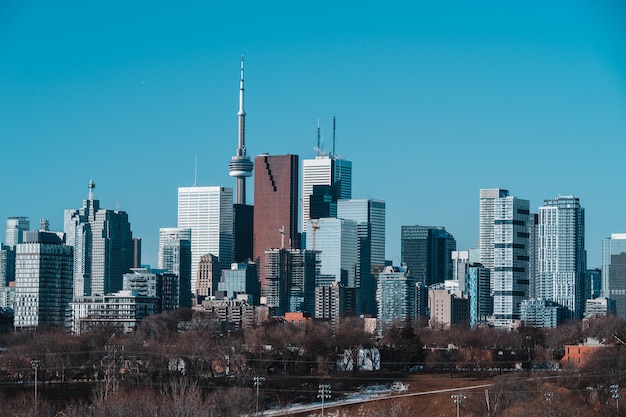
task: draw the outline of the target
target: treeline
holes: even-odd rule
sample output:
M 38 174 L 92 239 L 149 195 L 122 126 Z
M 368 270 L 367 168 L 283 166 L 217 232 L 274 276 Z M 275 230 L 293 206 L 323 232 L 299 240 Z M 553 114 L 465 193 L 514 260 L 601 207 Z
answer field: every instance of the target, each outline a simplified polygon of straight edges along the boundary
M 399 323 L 380 338 L 367 332 L 360 318 L 344 318 L 334 329 L 329 322 L 309 321 L 296 325 L 277 319 L 244 331 L 225 329 L 217 319 L 204 311 L 179 310 L 146 318 L 133 334 L 122 334 L 119 329 L 103 325 L 86 334 L 74 337 L 57 329 L 41 328 L 31 332 L 6 332 L 0 335 L 0 408 L 9 415 L 74 416 L 120 416 L 133 415 L 204 416 L 253 415 L 257 410 L 298 401 L 315 401 L 317 382 L 332 380 L 336 393 L 350 391 L 360 380 L 348 377 L 357 373 L 355 367 L 347 373 L 336 370 L 338 359 L 359 350 L 376 348 L 380 353 L 380 372 L 443 372 L 493 376 L 509 369 L 538 369 L 532 364 L 555 363 L 562 357 L 565 344 L 577 344 L 590 337 L 605 341 L 606 347 L 570 376 L 568 369 L 559 372 L 559 377 L 528 388 L 527 395 L 503 381 L 516 377 L 502 376 L 502 386 L 489 405 L 495 412 L 485 413 L 485 393 L 479 399 L 469 395 L 463 406 L 467 415 L 514 415 L 512 410 L 548 393 L 554 398 L 566 397 L 581 410 L 593 409 L 600 413 L 611 400 L 610 385 L 626 383 L 626 321 L 615 317 L 568 323 L 555 329 L 521 328 L 513 332 L 486 328 L 471 329 L 460 326 L 449 329 L 417 327 L 414 323 Z M 263 384 L 258 398 L 254 388 L 255 382 Z M 527 379 L 519 379 L 515 386 L 528 385 Z M 38 398 L 33 402 L 37 377 Z M 411 416 L 408 404 L 403 410 Z

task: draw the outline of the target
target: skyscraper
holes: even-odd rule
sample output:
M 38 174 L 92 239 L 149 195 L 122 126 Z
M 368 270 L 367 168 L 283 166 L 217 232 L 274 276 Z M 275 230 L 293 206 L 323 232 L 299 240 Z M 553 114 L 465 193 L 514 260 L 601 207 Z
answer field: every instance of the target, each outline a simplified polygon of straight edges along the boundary
M 385 264 L 385 202 L 381 200 L 363 199 L 339 199 L 337 203 L 337 218 L 357 221 L 357 251 L 358 257 L 356 273 L 356 286 L 359 290 L 358 299 L 359 297 L 360 314 L 377 315 L 376 301 L 377 275 L 383 268 Z
M 586 267 L 586 255 L 584 245 L 584 210 L 580 205 L 579 199 L 572 196 L 559 196 L 553 199 L 544 201 L 544 206 L 539 208 L 538 243 L 538 252 L 537 271 L 538 275 L 537 292 L 537 297 L 556 302 L 567 309 L 567 318 L 581 318 L 584 310 L 584 279 Z
M 452 252 L 456 250 L 456 241 L 452 235 L 441 226 L 424 226 L 414 225 L 414 226 L 401 226 L 401 262 L 407 265 L 409 271 L 417 281 L 425 282 L 429 286 L 436 283 L 440 283 L 453 278 L 453 271 Z
M 174 274 L 178 277 L 178 283 L 180 287 L 177 293 L 180 297 L 179 304 L 180 308 L 190 308 L 192 304 L 191 269 L 191 228 L 161 228 L 159 231 L 159 241 L 158 268 Z
M 86 295 L 104 295 L 121 290 L 123 285 L 123 274 L 129 272 L 134 263 L 134 243 L 127 213 L 123 211 L 101 209 L 99 200 L 95 199 L 93 191 L 95 187 L 94 181 L 89 181 L 89 197 L 83 201 L 83 208 L 76 210 L 71 209 L 65 210 L 64 221 L 64 230 L 66 234 L 67 244 L 74 247 L 74 297 L 80 297 Z
M 612 234 L 610 238 L 603 239 L 602 246 L 602 296 L 610 299 L 615 300 L 616 314 L 622 318 L 626 318 L 626 233 Z
M 231 188 L 216 186 L 194 186 L 190 187 L 178 187 L 178 228 L 191 228 L 191 258 L 192 264 L 191 271 L 191 288 L 195 289 L 196 285 L 198 265 L 201 256 L 211 254 L 218 257 L 221 269 L 229 268 L 233 260 L 233 197 Z
M 24 241 L 16 245 L 15 318 L 15 328 L 22 328 L 35 327 L 40 325 L 63 326 L 70 326 L 71 310 L 69 304 L 72 300 L 73 262 L 72 248 L 65 245 L 63 240 L 58 234 L 44 231 L 29 231 L 24 233 Z
M 255 158 L 254 193 L 255 198 L 254 217 L 254 234 L 253 261 L 257 264 L 262 290 L 266 289 L 265 276 L 265 251 L 270 249 L 287 248 L 299 248 L 300 242 L 298 231 L 298 202 L 299 168 L 297 155 L 282 155 L 272 156 L 264 154 Z
M 504 198 L 509 195 L 509 191 L 504 189 L 495 188 L 495 189 L 480 189 L 479 224 L 479 251 L 480 263 L 487 269 L 493 270 L 494 266 L 494 254 L 495 248 L 494 244 L 495 234 L 495 204 L 498 199 Z
M 352 195 L 352 162 L 337 158 L 335 155 L 321 154 L 314 159 L 303 160 L 302 173 L 302 235 L 305 240 L 310 216 L 310 197 L 313 193 L 313 185 L 322 185 L 333 186 L 336 198 L 339 199 L 350 199 Z
M 529 287 L 529 230 L 530 204 L 528 200 L 523 200 L 509 195 L 508 191 L 499 189 L 481 189 L 480 194 L 480 239 L 479 246 L 481 263 L 490 270 L 491 282 L 491 287 L 494 299 L 493 316 L 495 326 L 506 327 L 511 325 L 522 317 L 520 307 L 522 300 L 528 297 Z
M 6 235 L 5 244 L 10 248 L 14 249 L 17 244 L 22 243 L 23 237 L 23 232 L 30 230 L 30 222 L 28 217 L 18 216 L 11 216 L 7 218 L 6 227 Z

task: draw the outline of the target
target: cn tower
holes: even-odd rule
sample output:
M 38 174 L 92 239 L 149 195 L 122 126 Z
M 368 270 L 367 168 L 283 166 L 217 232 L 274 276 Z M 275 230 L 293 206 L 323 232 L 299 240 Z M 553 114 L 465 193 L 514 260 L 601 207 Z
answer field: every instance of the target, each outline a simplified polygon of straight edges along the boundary
M 245 118 L 246 114 L 244 110 L 244 58 L 242 55 L 241 60 L 241 72 L 239 98 L 238 125 L 238 146 L 235 157 L 234 155 L 229 164 L 229 175 L 236 178 L 236 204 L 245 205 L 246 186 L 246 177 L 252 176 L 253 167 L 253 163 L 246 154 L 245 141 Z

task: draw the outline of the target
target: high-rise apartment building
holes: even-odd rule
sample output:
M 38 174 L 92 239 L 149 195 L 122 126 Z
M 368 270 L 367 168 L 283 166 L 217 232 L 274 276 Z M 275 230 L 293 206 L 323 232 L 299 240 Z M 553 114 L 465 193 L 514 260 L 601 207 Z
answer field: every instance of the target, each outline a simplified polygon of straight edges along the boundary
M 361 314 L 377 315 L 376 298 L 377 276 L 385 264 L 385 202 L 381 200 L 363 199 L 339 199 L 337 203 L 337 218 L 352 220 L 357 223 L 357 253 L 356 286 L 359 290 L 359 305 Z
M 497 189 L 481 189 L 480 194 L 480 238 L 479 245 L 481 264 L 490 270 L 491 280 L 491 289 L 494 299 L 493 315 L 494 325 L 498 327 L 506 327 L 512 325 L 522 317 L 520 307 L 522 300 L 528 297 L 529 287 L 529 234 L 530 206 L 529 201 L 510 196 L 507 190 Z
M 317 253 L 311 250 L 289 249 L 268 249 L 265 254 L 266 270 L 265 280 L 267 284 L 262 293 L 264 303 L 270 307 L 273 315 L 281 315 L 287 312 L 301 312 L 314 314 L 315 310 L 315 293 L 317 262 Z
M 487 325 L 493 313 L 493 297 L 491 296 L 490 271 L 479 264 L 470 264 L 467 270 L 467 282 L 466 286 L 469 297 L 469 302 L 470 326 L 473 328 L 479 325 Z
M 192 264 L 191 257 L 191 228 L 160 228 L 159 234 L 158 268 L 170 273 L 175 274 L 178 278 L 179 286 L 178 293 L 180 297 L 179 304 L 180 308 L 190 308 L 192 304 L 191 269 Z
M 394 325 L 402 326 L 407 321 L 415 320 L 417 317 L 417 281 L 411 276 L 406 268 L 388 265 L 378 274 L 377 293 L 376 297 L 378 306 L 377 321 L 377 325 L 380 335 L 388 328 Z
M 406 265 L 414 278 L 419 281 L 424 282 L 429 286 L 436 283 L 440 283 L 452 279 L 453 273 L 452 252 L 456 250 L 456 241 L 452 235 L 440 226 L 401 226 L 401 262 Z
M 310 217 L 310 198 L 313 193 L 313 189 L 314 185 L 320 185 L 333 186 L 336 199 L 350 199 L 352 196 L 352 162 L 339 158 L 334 155 L 320 154 L 314 159 L 309 159 L 303 160 L 302 171 L 302 237 L 307 240 L 306 234 L 308 231 L 308 224 Z
M 29 231 L 24 233 L 23 243 L 17 243 L 16 248 L 15 312 L 15 328 L 32 328 L 40 325 L 63 326 L 69 326 L 70 322 L 71 312 L 69 304 L 72 300 L 73 270 L 73 259 L 72 248 L 65 245 L 63 238 L 56 233 L 41 231 Z
M 231 188 L 216 186 L 194 186 L 190 187 L 178 187 L 178 228 L 191 228 L 191 260 L 192 264 L 191 271 L 191 288 L 196 288 L 198 265 L 201 256 L 211 254 L 218 257 L 221 269 L 228 269 L 233 260 L 233 193 Z
M 265 154 L 255 157 L 254 192 L 255 198 L 253 260 L 257 264 L 262 292 L 267 290 L 265 253 L 270 249 L 296 249 L 300 247 L 300 237 L 298 231 L 298 225 L 299 159 L 297 155 L 280 155 L 272 156 Z
M 88 198 L 83 201 L 83 207 L 77 210 L 71 209 L 65 210 L 64 219 L 64 228 L 68 246 L 74 247 L 74 296 L 79 297 L 85 295 L 103 295 L 121 290 L 123 285 L 123 274 L 129 272 L 134 263 L 134 242 L 127 213 L 123 211 L 100 209 L 100 201 L 96 199 L 93 192 L 95 184 L 90 180 Z
M 602 296 L 615 301 L 616 314 L 622 318 L 626 318 L 626 233 L 621 233 L 617 234 L 612 234 L 610 238 L 603 239 L 602 246 L 602 286 Z
M 578 198 L 571 196 L 560 196 L 553 199 L 544 201 L 544 206 L 539 208 L 537 274 L 537 282 L 536 287 L 537 297 L 556 302 L 567 309 L 567 318 L 582 318 L 584 310 L 584 295 L 585 285 L 584 281 L 586 266 L 586 255 L 584 245 L 584 210 L 581 206 Z
M 30 222 L 28 217 L 18 216 L 12 216 L 7 218 L 6 227 L 5 244 L 9 247 L 14 249 L 17 244 L 22 243 L 23 239 L 23 233 L 30 230 Z
M 480 189 L 480 195 L 479 218 L 479 253 L 480 263 L 487 269 L 493 270 L 494 266 L 494 255 L 495 247 L 494 243 L 495 235 L 495 207 L 496 201 L 509 196 L 509 190 L 495 188 L 497 189 Z

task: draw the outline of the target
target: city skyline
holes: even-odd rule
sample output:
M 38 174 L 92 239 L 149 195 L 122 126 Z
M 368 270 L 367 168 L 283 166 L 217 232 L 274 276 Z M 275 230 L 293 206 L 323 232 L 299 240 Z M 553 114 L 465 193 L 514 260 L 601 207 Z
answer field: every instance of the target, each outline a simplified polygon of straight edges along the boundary
M 50 219 L 50 230 L 63 229 L 63 212 L 85 197 L 84 185 L 93 177 L 103 207 L 127 212 L 135 235 L 143 240 L 143 262 L 156 266 L 159 228 L 176 225 L 176 189 L 194 184 L 235 188 L 235 180 L 229 176 L 228 163 L 236 150 L 241 54 L 246 56 L 246 144 L 248 156 L 295 154 L 302 160 L 314 158 L 318 117 L 322 124 L 324 149 L 330 149 L 332 116 L 337 118 L 336 152 L 352 162 L 352 198 L 372 198 L 387 201 L 387 258 L 400 263 L 400 225 L 442 225 L 456 238 L 458 250 L 478 246 L 478 193 L 481 188 L 501 187 L 530 202 L 531 213 L 555 195 L 575 195 L 586 209 L 586 245 L 589 267 L 601 267 L 602 239 L 626 232 L 625 197 L 618 190 L 626 147 L 626 58 L 622 51 L 626 36 L 626 6 L 620 3 L 590 4 L 563 2 L 519 6 L 493 3 L 479 7 L 459 2 L 450 7 L 419 2 L 369 9 L 365 6 L 319 4 L 315 10 L 246 4 L 214 6 L 199 3 L 178 7 L 148 3 L 62 6 L 22 2 L 3 5 L 0 22 L 0 126 L 2 143 L 4 175 L 0 181 L 0 219 L 26 215 L 35 226 L 41 217 Z

